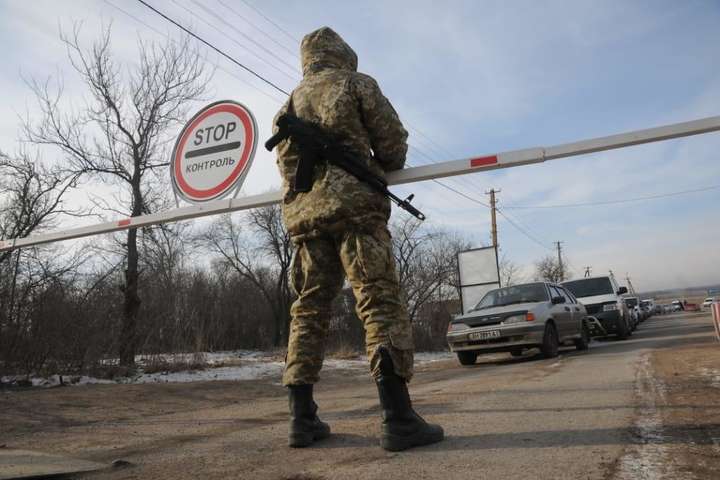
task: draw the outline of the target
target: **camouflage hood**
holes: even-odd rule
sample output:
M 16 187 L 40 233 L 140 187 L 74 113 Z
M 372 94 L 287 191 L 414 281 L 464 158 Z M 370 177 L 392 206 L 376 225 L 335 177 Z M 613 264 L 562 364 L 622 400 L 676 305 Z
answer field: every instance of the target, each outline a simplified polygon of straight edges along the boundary
M 301 42 L 301 58 L 303 75 L 313 72 L 328 68 L 333 68 L 353 71 L 357 71 L 357 55 L 347 43 L 334 31 L 328 27 L 323 27 L 306 35 Z

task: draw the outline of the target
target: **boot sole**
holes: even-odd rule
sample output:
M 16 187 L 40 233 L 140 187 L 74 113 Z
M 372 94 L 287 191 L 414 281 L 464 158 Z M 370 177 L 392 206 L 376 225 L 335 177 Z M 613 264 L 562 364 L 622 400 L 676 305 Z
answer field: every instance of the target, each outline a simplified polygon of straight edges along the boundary
M 384 450 L 391 451 L 402 451 L 407 449 L 431 444 L 439 442 L 444 439 L 444 432 L 433 434 L 427 434 L 408 436 L 401 436 L 389 434 L 383 434 L 381 441 L 381 446 Z
M 309 446 L 316 441 L 324 439 L 330 437 L 330 432 L 312 432 L 310 433 L 293 433 L 289 434 L 288 446 L 292 448 L 304 448 Z

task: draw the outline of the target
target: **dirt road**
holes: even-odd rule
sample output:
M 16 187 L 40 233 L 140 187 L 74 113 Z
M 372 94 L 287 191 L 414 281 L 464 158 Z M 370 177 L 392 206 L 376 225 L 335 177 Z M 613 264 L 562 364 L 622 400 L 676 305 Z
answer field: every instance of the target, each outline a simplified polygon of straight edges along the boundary
M 287 408 L 284 389 L 272 381 L 221 382 L 153 385 L 101 385 L 1 392 L 0 397 L 0 443 L 10 448 L 34 449 L 108 463 L 121 458 L 132 466 L 90 474 L 81 478 L 104 479 L 236 478 L 251 479 L 527 479 L 720 479 L 720 348 L 707 315 L 687 314 L 652 318 L 641 325 L 630 340 L 594 342 L 588 353 L 565 349 L 557 359 L 545 360 L 531 354 L 518 360 L 504 355 L 481 358 L 475 367 L 460 367 L 453 361 L 437 362 L 420 371 L 410 387 L 419 413 L 445 427 L 448 439 L 436 445 L 395 454 L 382 451 L 377 445 L 379 411 L 374 386 L 362 371 L 330 372 L 316 390 L 322 417 L 332 425 L 334 436 L 310 449 L 292 450 L 285 447 Z

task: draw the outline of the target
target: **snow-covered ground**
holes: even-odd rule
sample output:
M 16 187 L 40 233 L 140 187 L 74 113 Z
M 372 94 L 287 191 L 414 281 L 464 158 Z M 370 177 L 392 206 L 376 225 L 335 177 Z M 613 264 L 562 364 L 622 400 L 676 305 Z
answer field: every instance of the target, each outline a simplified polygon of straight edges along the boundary
M 240 350 L 241 351 L 211 352 L 196 354 L 173 354 L 146 356 L 137 356 L 136 361 L 141 368 L 139 374 L 131 377 L 123 377 L 111 380 L 85 376 L 64 376 L 63 380 L 65 384 L 79 385 L 123 383 L 139 384 L 152 383 L 180 383 L 200 381 L 227 380 L 251 380 L 274 377 L 279 380 L 285 363 L 277 355 L 269 352 Z M 326 358 L 323 369 L 328 370 L 353 370 L 359 373 L 367 371 L 367 360 L 364 355 L 348 359 Z M 207 366 L 201 369 L 174 371 L 159 371 L 152 373 L 142 373 L 142 366 L 164 361 L 171 365 L 179 363 L 191 364 L 194 360 Z M 454 358 L 450 352 L 420 352 L 415 355 L 416 366 Z M 33 386 L 46 387 L 54 386 L 60 384 L 60 378 L 56 375 L 47 378 L 37 377 L 31 378 Z M 2 383 L 12 383 L 14 379 L 10 377 L 2 377 Z
M 705 377 L 710 379 L 711 385 L 714 387 L 720 388 L 720 369 L 701 368 L 700 370 L 701 376 Z

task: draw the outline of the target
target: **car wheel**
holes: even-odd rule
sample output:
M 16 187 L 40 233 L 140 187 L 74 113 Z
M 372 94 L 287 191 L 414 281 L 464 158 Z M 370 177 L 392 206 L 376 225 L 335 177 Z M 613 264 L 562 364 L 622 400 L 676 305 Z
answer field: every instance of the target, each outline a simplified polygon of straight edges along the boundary
M 461 365 L 474 365 L 478 356 L 477 352 L 471 351 L 461 351 L 456 353 L 459 361 Z
M 623 340 L 627 339 L 630 335 L 629 327 L 625 318 L 620 318 L 619 323 L 618 321 L 617 335 L 618 339 Z
M 589 330 L 586 323 L 583 321 L 581 329 L 581 337 L 575 340 L 575 345 L 577 350 L 586 350 L 589 348 L 589 344 L 591 340 Z
M 547 323 L 544 331 L 543 340 L 541 348 L 542 355 L 546 358 L 552 358 L 557 357 L 558 353 L 559 346 L 559 342 L 557 332 L 555 326 L 551 323 Z
M 511 356 L 516 357 L 521 357 L 523 354 L 523 350 L 524 349 L 518 348 L 510 351 Z

